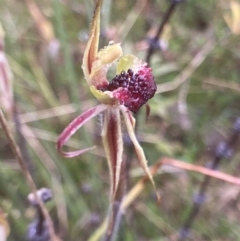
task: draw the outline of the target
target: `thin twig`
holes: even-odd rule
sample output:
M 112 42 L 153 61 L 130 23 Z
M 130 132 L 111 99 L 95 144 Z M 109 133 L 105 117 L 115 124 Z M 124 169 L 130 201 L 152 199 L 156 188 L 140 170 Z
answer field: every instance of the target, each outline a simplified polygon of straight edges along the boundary
M 59 241 L 59 240 L 56 235 L 53 227 L 53 223 L 49 214 L 45 206 L 42 201 L 37 194 L 37 189 L 32 177 L 27 168 L 25 162 L 22 157 L 21 153 L 18 146 L 15 141 L 12 133 L 7 122 L 1 109 L 0 110 L 0 122 L 5 133 L 8 139 L 13 152 L 19 164 L 28 184 L 38 203 L 47 222 L 49 228 L 50 236 L 52 241 Z
M 22 156 L 26 163 L 28 170 L 33 177 L 33 174 L 34 168 L 30 160 L 29 154 L 27 148 L 26 141 L 22 133 L 22 124 L 19 119 L 19 115 L 18 110 L 16 104 L 15 107 L 13 109 L 13 118 L 15 126 L 16 136 L 16 140 Z
M 150 41 L 148 50 L 146 56 L 146 62 L 150 65 L 151 58 L 155 50 L 158 43 L 160 37 L 164 29 L 164 27 L 171 17 L 174 12 L 176 6 L 178 2 L 176 1 L 172 1 L 172 2 L 165 13 L 161 21 L 157 33 L 156 31 L 156 35 Z
M 59 223 L 59 226 L 61 234 L 65 234 L 68 226 L 68 223 L 66 207 L 63 191 L 61 183 L 61 177 L 60 172 L 52 158 L 49 155 L 45 149 L 41 144 L 41 143 L 35 135 L 33 131 L 24 123 L 23 122 L 22 127 L 21 133 L 24 137 L 24 133 L 30 133 L 29 138 L 25 138 L 25 139 L 35 152 L 38 157 L 42 160 L 42 162 L 51 175 L 52 185 L 53 190 L 54 194 L 54 199 L 56 204 Z
M 224 89 L 236 92 L 238 92 L 239 94 L 240 90 L 240 85 L 237 83 L 228 81 L 220 80 L 212 78 L 208 78 L 210 79 L 203 80 L 203 85 L 208 85 L 206 86 L 212 85 L 212 86 L 217 88 L 221 90 L 221 89 L 226 90 Z
M 240 178 L 232 176 L 233 175 L 226 174 L 220 171 L 212 170 L 208 169 L 208 168 L 180 161 L 168 158 L 164 158 L 160 160 L 160 163 L 163 165 L 168 165 L 173 166 L 177 168 L 183 169 L 189 171 L 191 171 L 202 174 L 211 178 L 215 178 L 232 184 L 240 186 Z

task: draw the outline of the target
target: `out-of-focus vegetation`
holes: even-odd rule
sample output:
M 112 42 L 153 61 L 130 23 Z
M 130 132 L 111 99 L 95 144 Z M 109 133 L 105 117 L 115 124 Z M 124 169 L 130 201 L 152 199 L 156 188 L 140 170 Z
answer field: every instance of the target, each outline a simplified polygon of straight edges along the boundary
M 38 188 L 47 187 L 53 189 L 54 199 L 47 206 L 53 219 L 57 233 L 68 241 L 87 240 L 98 227 L 107 215 L 109 200 L 109 173 L 100 137 L 101 123 L 98 119 L 87 124 L 68 143 L 70 148 L 86 147 L 96 144 L 97 148 L 91 152 L 70 160 L 61 157 L 56 151 L 55 144 L 58 136 L 66 125 L 83 110 L 95 104 L 95 100 L 89 91 L 81 70 L 81 63 L 94 6 L 94 1 L 86 0 L 19 1 L 15 0 L 0 0 L 0 19 L 5 35 L 5 52 L 14 76 L 13 81 L 15 104 L 19 123 L 17 128 L 12 126 L 30 172 Z M 153 56 L 151 63 L 158 87 L 158 94 L 149 102 L 151 113 L 147 124 L 145 120 L 145 107 L 140 110 L 138 116 L 138 134 L 150 165 L 167 156 L 189 163 L 205 166 L 211 160 L 215 146 L 221 141 L 228 137 L 233 121 L 240 115 L 240 28 L 240 14 L 239 1 L 221 1 L 211 0 L 205 1 L 187 0 L 178 5 L 161 38 L 161 43 L 165 46 L 162 51 L 157 50 Z M 198 174 L 193 174 L 170 167 L 163 166 L 155 178 L 157 187 L 161 194 L 161 205 L 157 206 L 152 188 L 149 184 L 124 215 L 120 229 L 118 240 L 166 240 L 178 231 L 188 214 L 192 202 L 192 198 L 204 176 Z M 110 41 L 121 42 L 125 53 L 133 53 L 144 60 L 147 50 L 147 39 L 153 36 L 164 13 L 170 4 L 169 0 L 133 1 L 119 1 L 103 0 L 101 45 L 105 46 Z M 209 188 L 207 201 L 193 226 L 192 239 L 196 241 L 205 240 L 240 240 L 239 221 L 239 187 L 215 179 Z M 8 216 L 11 231 L 8 241 L 25 241 L 27 226 L 35 218 L 35 210 L 28 205 L 26 198 L 30 191 L 11 150 L 8 142 L 0 128 L 0 207 Z M 129 164 L 128 189 L 135 184 L 143 175 L 134 154 Z M 231 161 L 221 164 L 221 171 L 238 176 L 240 169 L 238 148 Z M 37 18 L 39 9 L 44 17 Z

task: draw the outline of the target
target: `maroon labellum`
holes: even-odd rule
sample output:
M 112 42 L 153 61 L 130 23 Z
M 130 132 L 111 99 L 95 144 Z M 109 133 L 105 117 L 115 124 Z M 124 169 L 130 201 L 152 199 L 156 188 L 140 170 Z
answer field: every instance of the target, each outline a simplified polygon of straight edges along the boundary
M 135 113 L 138 111 L 141 106 L 147 103 L 147 101 L 153 97 L 157 89 L 155 80 L 154 79 L 151 68 L 144 67 L 135 73 L 130 69 L 127 70 L 127 72 L 123 71 L 118 75 L 115 76 L 104 89 L 100 89 L 105 92 L 106 90 L 114 92 L 114 97 L 118 99 L 120 103 L 125 106 L 131 111 Z

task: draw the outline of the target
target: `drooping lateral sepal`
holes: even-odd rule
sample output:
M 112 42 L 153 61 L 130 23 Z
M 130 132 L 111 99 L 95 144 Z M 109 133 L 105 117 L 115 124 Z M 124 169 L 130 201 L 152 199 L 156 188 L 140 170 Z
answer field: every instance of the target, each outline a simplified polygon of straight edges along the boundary
M 153 179 L 153 177 L 148 167 L 146 158 L 144 152 L 137 139 L 135 133 L 134 129 L 135 125 L 135 120 L 131 113 L 126 107 L 122 106 L 120 108 L 123 115 L 127 130 L 128 133 L 131 140 L 133 144 L 139 161 L 147 177 L 148 177 L 152 184 L 155 190 L 158 200 L 160 200 L 160 197 L 156 189 L 155 183 Z
M 67 142 L 72 135 L 88 121 L 108 108 L 107 107 L 107 106 L 103 104 L 93 107 L 87 110 L 79 116 L 72 121 L 63 131 L 59 137 L 58 141 L 57 142 L 57 148 L 59 152 L 60 153 L 65 157 L 71 158 L 82 154 L 86 152 L 87 151 L 91 150 L 96 147 L 85 148 L 87 149 L 82 149 L 77 151 L 67 152 L 62 151 L 62 149 L 63 145 Z
M 122 165 L 123 157 L 123 145 L 121 125 L 121 121 L 120 112 L 119 108 L 115 108 L 115 106 L 111 107 L 108 107 L 104 114 L 104 121 L 102 133 L 103 142 L 107 158 L 110 171 L 111 185 L 111 200 L 113 201 L 115 198 L 115 196 L 119 186 L 121 174 Z

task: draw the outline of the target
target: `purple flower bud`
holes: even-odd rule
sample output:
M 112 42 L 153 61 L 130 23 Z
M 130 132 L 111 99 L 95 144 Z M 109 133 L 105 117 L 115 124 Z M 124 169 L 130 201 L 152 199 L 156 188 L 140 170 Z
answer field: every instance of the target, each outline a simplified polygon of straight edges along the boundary
M 215 153 L 215 156 L 219 158 L 227 158 L 227 159 L 231 158 L 233 154 L 233 150 L 228 147 L 226 142 L 220 142 L 217 146 Z
M 50 239 L 49 230 L 46 222 L 44 220 L 42 223 L 38 223 L 41 222 L 37 219 L 38 220 L 34 220 L 33 222 L 29 224 L 27 234 L 27 240 L 30 241 L 50 241 Z
M 38 194 L 39 198 L 41 198 L 44 203 L 45 203 L 52 199 L 53 195 L 51 190 L 47 188 L 42 188 L 37 191 L 37 196 Z M 30 193 L 28 196 L 28 200 L 30 203 L 30 204 L 34 206 L 38 206 L 38 203 L 36 199 L 35 198 L 33 193 Z
M 190 229 L 186 228 L 188 229 L 183 228 L 179 230 L 179 235 L 181 239 L 184 239 L 188 237 L 190 232 Z
M 206 200 L 206 195 L 205 194 L 201 194 L 197 193 L 199 194 L 194 194 L 193 198 L 193 202 L 199 205 L 205 204 L 204 203 Z
M 234 124 L 234 131 L 239 132 L 240 132 L 240 117 L 238 117 Z

